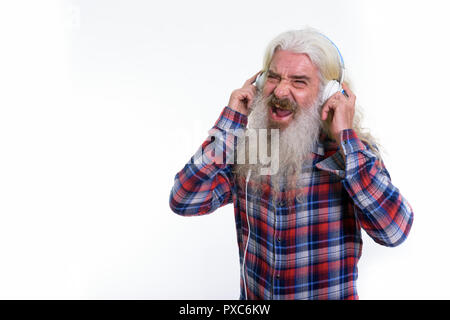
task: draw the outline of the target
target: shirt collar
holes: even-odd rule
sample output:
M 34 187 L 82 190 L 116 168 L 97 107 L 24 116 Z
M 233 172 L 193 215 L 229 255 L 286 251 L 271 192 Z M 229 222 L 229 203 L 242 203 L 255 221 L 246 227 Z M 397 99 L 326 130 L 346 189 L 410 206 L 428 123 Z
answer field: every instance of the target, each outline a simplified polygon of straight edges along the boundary
M 315 165 L 318 169 L 330 172 L 342 178 L 346 177 L 345 176 L 345 161 L 342 156 L 338 149 L 338 145 L 335 140 L 330 139 L 322 130 L 321 132 L 318 141 L 313 148 L 313 152 L 318 155 L 324 157 L 326 151 L 332 151 L 336 150 L 336 152 L 330 156 L 317 162 Z

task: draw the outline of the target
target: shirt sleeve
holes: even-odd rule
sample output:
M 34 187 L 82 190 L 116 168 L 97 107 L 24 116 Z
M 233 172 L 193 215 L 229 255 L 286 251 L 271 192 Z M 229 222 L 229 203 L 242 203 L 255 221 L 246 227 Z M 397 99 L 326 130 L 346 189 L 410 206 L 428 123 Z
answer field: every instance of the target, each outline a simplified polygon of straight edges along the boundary
M 214 211 L 218 208 L 232 202 L 232 196 L 233 182 L 230 162 L 234 157 L 234 152 L 236 144 L 236 134 L 237 130 L 244 130 L 247 124 L 247 116 L 231 109 L 230 107 L 225 107 L 212 129 L 209 131 L 209 135 L 194 155 L 181 171 L 176 174 L 174 181 L 174 185 L 171 191 L 169 203 L 172 211 L 180 215 L 186 216 L 201 215 L 210 213 Z
M 378 243 L 387 246 L 396 246 L 402 243 L 407 237 L 413 222 L 413 212 L 411 207 L 407 201 L 400 193 L 398 189 L 392 184 L 390 176 L 382 161 L 360 140 L 352 129 L 348 129 L 341 132 L 341 143 L 346 159 L 345 179 L 343 181 L 344 186 L 355 204 L 355 209 L 357 217 L 361 225 L 368 234 Z

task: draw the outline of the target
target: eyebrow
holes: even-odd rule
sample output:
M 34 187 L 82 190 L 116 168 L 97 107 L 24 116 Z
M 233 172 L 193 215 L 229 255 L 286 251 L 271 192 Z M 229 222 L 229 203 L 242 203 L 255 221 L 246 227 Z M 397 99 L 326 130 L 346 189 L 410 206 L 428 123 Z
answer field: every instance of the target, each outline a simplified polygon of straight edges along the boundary
M 289 76 L 290 79 L 299 80 L 303 80 L 310 81 L 310 77 L 309 77 L 305 75 L 293 75 Z M 273 76 L 280 77 L 281 79 L 281 76 L 272 70 L 269 69 L 267 73 Z

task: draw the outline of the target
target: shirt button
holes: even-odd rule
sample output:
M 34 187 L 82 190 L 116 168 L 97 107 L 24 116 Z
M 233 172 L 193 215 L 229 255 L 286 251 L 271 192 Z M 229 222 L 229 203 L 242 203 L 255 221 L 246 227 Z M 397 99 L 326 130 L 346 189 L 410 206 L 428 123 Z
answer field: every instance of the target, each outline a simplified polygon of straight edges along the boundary
M 281 238 L 279 237 L 277 237 L 277 241 L 280 242 L 281 242 Z
M 280 274 L 277 274 L 276 277 L 278 280 L 280 278 Z
M 283 207 L 285 204 L 285 202 L 281 200 L 282 201 L 278 201 L 277 205 L 278 203 L 278 207 Z

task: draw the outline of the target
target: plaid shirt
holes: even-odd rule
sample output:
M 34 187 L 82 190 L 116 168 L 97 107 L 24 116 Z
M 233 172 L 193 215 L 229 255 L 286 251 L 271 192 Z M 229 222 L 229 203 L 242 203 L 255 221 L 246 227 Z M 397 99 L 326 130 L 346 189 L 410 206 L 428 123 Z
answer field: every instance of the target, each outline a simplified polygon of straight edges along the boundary
M 241 269 L 241 299 L 245 298 L 244 276 L 249 299 L 358 299 L 356 287 L 358 261 L 362 251 L 361 227 L 379 244 L 392 247 L 402 243 L 409 233 L 413 220 L 413 213 L 409 204 L 392 183 L 388 171 L 375 155 L 357 136 L 352 129 L 341 131 L 341 144 L 346 160 L 338 151 L 338 145 L 332 140 L 321 138 L 311 154 L 312 164 L 304 168 L 300 178 L 305 186 L 301 198 L 283 190 L 273 198 L 270 189 L 270 175 L 262 193 L 252 192 L 252 180 L 249 181 L 247 193 L 235 180 L 230 164 L 220 164 L 207 152 L 203 155 L 212 139 L 207 139 L 190 161 L 176 176 L 170 196 L 170 207 L 175 213 L 185 216 L 208 214 L 229 203 L 234 203 L 238 245 L 241 267 L 244 262 L 246 267 Z M 226 107 L 210 132 L 210 136 L 216 136 L 218 131 L 224 135 L 223 144 L 236 143 L 230 133 L 235 129 L 245 128 L 247 124 L 246 116 Z M 250 238 L 245 260 L 244 254 L 250 224 Z M 209 157 L 209 161 L 198 161 L 203 156 Z M 247 222 L 246 206 L 249 212 Z

